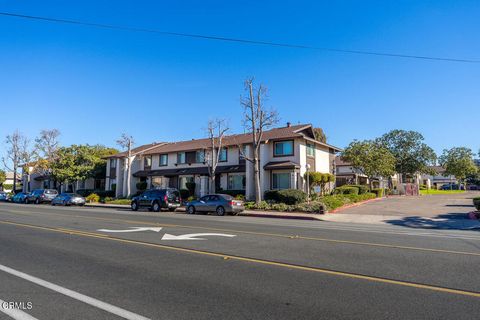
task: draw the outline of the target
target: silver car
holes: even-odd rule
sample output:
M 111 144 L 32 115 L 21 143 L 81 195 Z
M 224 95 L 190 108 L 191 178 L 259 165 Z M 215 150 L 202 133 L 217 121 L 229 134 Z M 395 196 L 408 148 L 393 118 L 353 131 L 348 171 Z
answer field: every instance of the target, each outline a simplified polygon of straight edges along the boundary
M 73 193 L 62 193 L 56 197 L 51 201 L 51 205 L 53 206 L 58 205 L 70 206 L 71 205 L 77 205 L 81 206 L 85 205 L 86 200 L 85 199 L 85 198 L 77 194 Z
M 212 194 L 201 197 L 199 200 L 192 201 L 187 203 L 187 210 L 186 210 L 188 214 L 202 213 L 215 212 L 217 215 L 222 216 L 228 213 L 235 215 L 244 210 L 243 202 L 239 200 L 235 200 L 232 196 L 224 194 Z
M 5 191 L 0 191 L 0 201 L 7 201 L 9 200 L 9 196 L 8 193 L 4 192 Z

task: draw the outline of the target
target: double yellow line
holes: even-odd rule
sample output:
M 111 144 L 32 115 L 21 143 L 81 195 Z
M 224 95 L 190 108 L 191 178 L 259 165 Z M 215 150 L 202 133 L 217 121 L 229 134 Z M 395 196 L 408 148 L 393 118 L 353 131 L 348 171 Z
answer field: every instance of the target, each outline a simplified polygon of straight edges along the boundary
M 397 280 L 339 271 L 321 268 L 298 265 L 273 261 L 259 259 L 232 255 L 206 251 L 158 244 L 134 240 L 124 239 L 101 234 L 93 233 L 70 229 L 46 227 L 0 220 L 0 224 L 8 225 L 67 234 L 85 237 L 107 240 L 136 245 L 140 245 L 153 248 L 202 255 L 221 258 L 224 260 L 233 260 L 271 266 L 317 273 L 362 280 L 379 283 L 383 283 L 433 291 L 451 294 L 480 298 L 480 293 L 476 292 L 449 288 L 437 286 Z

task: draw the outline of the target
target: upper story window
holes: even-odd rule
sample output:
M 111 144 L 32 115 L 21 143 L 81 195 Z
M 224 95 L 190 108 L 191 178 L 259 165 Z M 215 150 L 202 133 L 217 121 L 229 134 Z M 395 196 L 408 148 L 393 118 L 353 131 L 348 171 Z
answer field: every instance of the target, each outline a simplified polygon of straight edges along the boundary
M 290 140 L 286 141 L 282 141 L 274 142 L 274 156 L 291 156 L 294 154 L 294 150 L 293 146 L 294 144 L 293 140 Z
M 144 168 L 151 168 L 152 162 L 152 156 L 145 156 L 144 159 Z
M 218 152 L 220 152 L 219 156 L 219 160 L 217 161 L 222 162 L 226 162 L 228 159 L 227 151 L 229 150 L 227 148 L 223 148 Z
M 162 154 L 160 155 L 159 156 L 159 166 L 167 166 L 168 164 L 168 155 L 166 154 Z
M 246 145 L 242 145 L 239 149 L 239 159 L 241 160 L 245 160 L 245 158 L 247 155 L 247 147 Z
M 307 156 L 309 156 L 314 157 L 315 155 L 315 145 L 313 144 L 307 143 L 306 146 L 307 152 Z
M 186 156 L 185 152 L 181 152 L 177 153 L 177 163 L 180 164 L 185 164 L 186 162 Z
M 205 154 L 204 150 L 197 150 L 195 154 L 195 159 L 196 163 L 201 163 L 205 162 Z
M 116 168 L 116 159 L 110 159 L 110 168 Z

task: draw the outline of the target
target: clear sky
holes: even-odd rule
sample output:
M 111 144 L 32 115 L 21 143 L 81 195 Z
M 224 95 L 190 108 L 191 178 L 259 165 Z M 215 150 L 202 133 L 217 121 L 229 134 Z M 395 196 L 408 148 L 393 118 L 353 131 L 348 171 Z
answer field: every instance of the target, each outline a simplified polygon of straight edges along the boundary
M 42 128 L 58 128 L 62 133 L 61 144 L 98 143 L 112 146 L 123 131 L 133 135 L 138 144 L 203 137 L 207 119 L 218 117 L 228 118 L 233 132 L 242 132 L 239 98 L 243 91 L 243 80 L 252 75 L 269 88 L 269 104 L 278 110 L 282 123 L 310 123 L 324 128 L 330 143 L 344 148 L 351 140 L 374 138 L 391 129 L 418 130 L 437 152 L 455 146 L 467 146 L 478 152 L 480 145 L 478 122 L 480 118 L 480 64 L 446 62 L 359 55 L 220 42 L 34 21 L 0 16 L 0 153 L 4 152 L 3 137 L 17 128 L 32 139 Z M 425 1 L 209 1 L 24 1 L 0 1 L 0 11 L 181 32 L 291 43 L 333 48 L 471 59 L 480 59 L 480 4 L 479 0 Z

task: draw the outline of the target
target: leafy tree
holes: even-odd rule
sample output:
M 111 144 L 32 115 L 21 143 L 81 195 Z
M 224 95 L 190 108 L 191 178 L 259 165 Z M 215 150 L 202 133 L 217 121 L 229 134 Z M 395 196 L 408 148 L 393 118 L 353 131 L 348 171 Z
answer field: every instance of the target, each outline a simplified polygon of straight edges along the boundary
M 325 133 L 324 132 L 322 128 L 313 128 L 314 133 L 315 137 L 316 140 L 321 142 L 325 143 L 327 142 L 327 138 Z
M 342 152 L 341 157 L 352 165 L 353 168 L 366 175 L 370 182 L 370 188 L 372 188 L 372 180 L 376 177 L 391 177 L 395 172 L 395 158 L 391 152 L 385 147 L 379 144 L 378 142 L 369 140 L 361 141 L 355 140 L 349 144 L 349 146 Z
M 6 175 L 5 171 L 4 171 L 0 169 L 0 185 L 2 185 L 6 180 Z
M 446 169 L 444 175 L 452 175 L 456 177 L 459 181 L 465 183 L 468 176 L 476 174 L 479 171 L 473 160 L 473 153 L 471 149 L 464 147 L 456 147 L 449 149 L 444 149 L 442 154 L 439 158 L 439 164 Z
M 115 149 L 109 148 L 99 145 L 89 146 L 91 145 L 71 145 L 73 146 L 59 148 L 57 152 L 57 159 L 52 165 L 52 175 L 56 181 L 62 182 L 73 182 L 78 180 L 83 181 L 89 178 L 95 177 L 100 169 L 98 169 L 105 165 L 106 160 L 102 158 L 117 152 Z
M 418 173 L 425 173 L 432 174 L 432 170 L 430 166 L 435 164 L 436 160 L 436 155 L 432 148 L 431 148 L 423 142 L 424 138 L 420 133 L 413 131 L 397 130 L 393 130 L 381 136 L 381 138 L 377 139 L 377 143 L 388 149 L 395 159 L 395 171 L 403 175 L 408 175 L 412 176 Z

